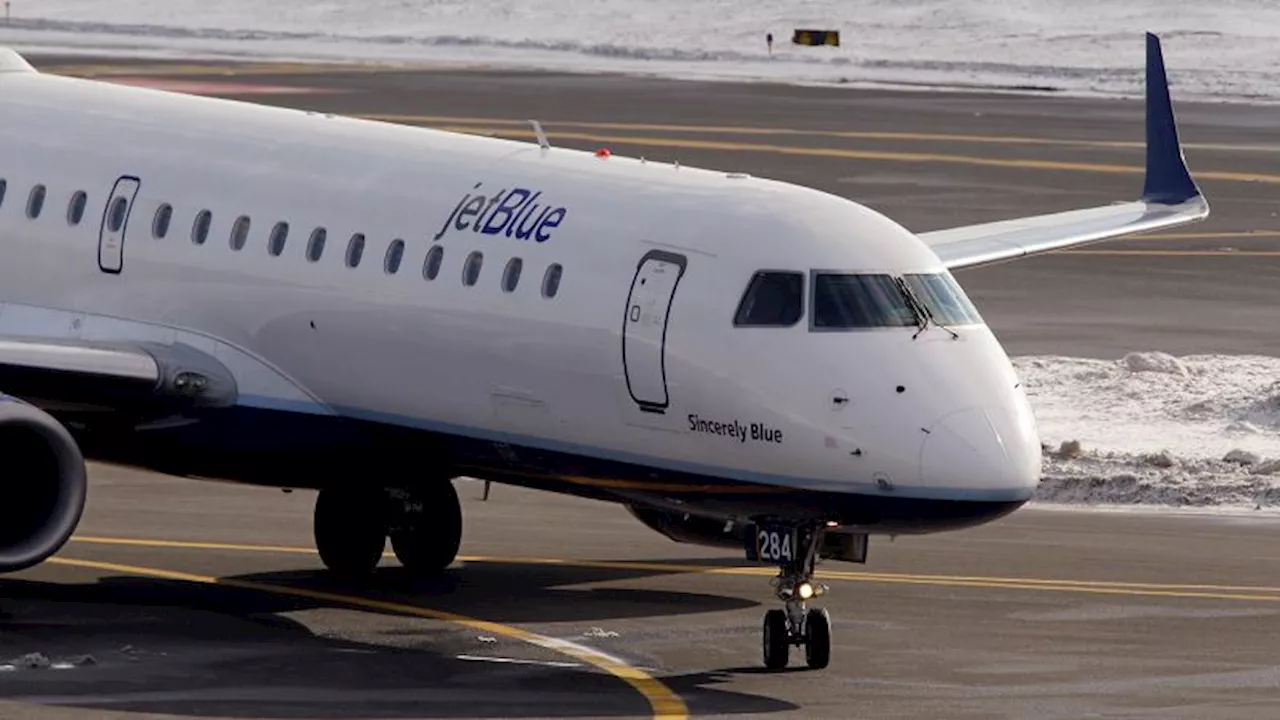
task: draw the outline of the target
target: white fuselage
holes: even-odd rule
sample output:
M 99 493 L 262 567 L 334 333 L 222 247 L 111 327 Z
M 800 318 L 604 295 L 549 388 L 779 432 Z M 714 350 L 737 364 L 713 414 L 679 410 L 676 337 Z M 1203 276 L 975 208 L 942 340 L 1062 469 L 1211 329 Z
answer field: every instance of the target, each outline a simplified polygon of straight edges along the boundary
M 1022 503 L 1039 480 L 1040 446 L 1029 406 L 1000 343 L 981 322 L 922 330 L 914 325 L 834 330 L 813 328 L 815 273 L 946 273 L 936 256 L 909 231 L 863 205 L 779 182 L 591 153 L 21 72 L 0 72 L 0 180 L 0 335 L 187 343 L 222 360 L 236 377 L 239 407 L 351 419 L 550 454 L 630 468 L 622 478 L 602 464 L 537 470 L 570 485 L 647 492 L 658 500 L 682 494 L 676 476 L 791 493 L 809 491 L 863 498 Z M 803 317 L 787 327 L 735 327 L 735 313 L 751 278 L 760 270 L 799 271 L 805 276 Z M 126 196 L 128 221 L 113 234 L 110 199 Z M 282 252 L 272 255 L 270 235 L 278 222 L 289 223 Z M 88 195 L 82 220 L 69 223 L 69 207 L 79 190 Z M 349 240 L 358 233 L 365 238 L 359 265 L 347 265 Z M 388 273 L 385 261 L 395 239 L 405 243 L 397 272 Z M 308 258 L 309 239 L 321 227 L 326 241 L 318 259 Z M 172 208 L 164 238 L 155 237 L 155 220 L 163 205 Z M 483 255 L 473 286 L 463 282 L 472 253 Z M 28 217 L 35 186 L 46 188 L 38 217 Z M 560 268 L 555 296 L 543 296 L 550 267 Z M 435 279 L 423 276 L 433 247 L 441 248 Z M 503 286 L 513 259 L 521 264 L 513 290 Z

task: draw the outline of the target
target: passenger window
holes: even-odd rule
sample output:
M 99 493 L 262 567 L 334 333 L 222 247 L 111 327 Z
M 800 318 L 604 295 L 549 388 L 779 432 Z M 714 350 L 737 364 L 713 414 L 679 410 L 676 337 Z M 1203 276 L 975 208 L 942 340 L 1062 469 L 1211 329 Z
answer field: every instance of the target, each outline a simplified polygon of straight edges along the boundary
M 473 286 L 478 281 L 483 261 L 483 256 L 481 252 L 477 251 L 473 251 L 468 257 L 464 265 L 463 276 L 463 282 L 465 286 Z
M 152 226 L 153 237 L 157 239 L 163 239 L 167 234 L 170 224 L 172 216 L 172 206 L 166 203 L 161 205 L 157 210 L 153 220 L 153 228 Z
M 286 243 L 289 230 L 289 223 L 281 221 L 275 224 L 270 235 L 268 245 L 268 251 L 271 256 L 280 256 L 284 249 Z
M 346 254 L 346 263 L 348 267 L 353 268 L 357 267 L 361 261 L 365 244 L 365 235 L 356 232 L 350 239 Z
M 402 260 L 405 247 L 405 242 L 400 239 L 395 239 L 389 246 L 384 259 L 384 271 L 388 274 L 395 274 L 398 270 Z
M 550 299 L 556 296 L 561 279 L 562 273 L 562 268 L 560 264 L 552 264 L 548 268 L 544 275 L 542 286 L 542 295 L 546 298 Z
M 68 224 L 72 226 L 78 225 L 82 220 L 87 204 L 87 194 L 83 191 L 77 191 L 72 197 L 69 203 L 67 217 Z
M 313 263 L 319 261 L 322 256 L 327 238 L 327 231 L 322 227 L 317 227 L 310 236 L 306 252 L 306 256 L 309 261 Z
M 241 216 L 234 222 L 230 237 L 230 247 L 235 251 L 240 251 L 245 247 L 251 223 L 249 216 Z
M 804 274 L 797 272 L 757 271 L 751 280 L 739 304 L 733 324 L 740 327 L 790 327 L 797 323 L 803 315 L 804 299 Z
M 38 218 L 41 212 L 46 193 L 46 187 L 38 184 L 33 187 L 30 193 L 27 208 L 27 216 L 33 220 Z
M 108 216 L 108 228 L 110 232 L 115 233 L 120 231 L 123 226 L 127 216 L 128 204 L 128 199 L 124 197 L 116 197 L 112 203 Z
M 423 276 L 426 281 L 434 280 L 438 275 L 442 263 L 443 249 L 440 245 L 436 245 L 431 247 L 426 256 L 423 268 Z
M 519 258 L 512 258 L 507 264 L 502 277 L 502 287 L 504 291 L 509 293 L 514 291 L 517 286 L 522 267 L 522 260 Z
M 206 241 L 210 228 L 212 216 L 210 210 L 203 210 L 197 215 L 193 224 L 192 233 L 192 242 L 198 245 L 202 245 Z M 118 200 L 123 200 L 123 198 L 118 198 Z

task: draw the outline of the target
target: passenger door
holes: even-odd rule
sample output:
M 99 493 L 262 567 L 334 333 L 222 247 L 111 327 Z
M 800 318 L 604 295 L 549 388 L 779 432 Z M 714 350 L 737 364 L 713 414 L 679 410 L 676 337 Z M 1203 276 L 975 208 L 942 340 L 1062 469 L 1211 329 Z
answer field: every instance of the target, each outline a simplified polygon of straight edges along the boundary
M 637 266 L 628 296 L 623 326 L 623 362 L 627 386 L 632 399 L 645 412 L 664 413 L 669 403 L 665 371 L 665 344 L 667 327 L 673 298 L 687 262 L 684 256 L 661 250 L 652 250 L 644 255 Z
M 98 258 L 100 269 L 104 272 L 116 274 L 121 272 L 123 264 L 123 251 L 129 217 L 140 185 L 139 178 L 132 176 L 122 176 L 116 180 L 105 206 L 100 231 Z

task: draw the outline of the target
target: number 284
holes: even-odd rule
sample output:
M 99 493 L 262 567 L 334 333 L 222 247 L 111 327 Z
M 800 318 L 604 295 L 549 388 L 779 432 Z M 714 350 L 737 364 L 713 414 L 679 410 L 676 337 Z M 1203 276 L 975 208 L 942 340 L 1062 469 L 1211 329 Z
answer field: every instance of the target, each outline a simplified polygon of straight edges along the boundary
M 791 533 L 768 530 L 763 530 L 758 533 L 757 539 L 760 559 L 770 561 L 790 561 L 794 559 L 793 537 Z

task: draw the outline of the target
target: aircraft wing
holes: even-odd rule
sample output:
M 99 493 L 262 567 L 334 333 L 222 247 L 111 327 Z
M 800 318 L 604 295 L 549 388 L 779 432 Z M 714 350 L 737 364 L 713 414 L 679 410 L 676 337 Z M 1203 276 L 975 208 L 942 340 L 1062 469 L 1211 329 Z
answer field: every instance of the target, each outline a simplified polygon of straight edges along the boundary
M 181 343 L 166 344 L 149 342 L 125 343 L 33 337 L 0 336 L 0 385 L 6 392 L 45 409 L 110 410 L 132 415 L 150 416 L 193 407 L 218 407 L 232 404 L 238 395 L 235 380 L 225 366 L 209 354 Z
M 1187 169 L 1179 142 L 1159 40 L 1148 32 L 1146 64 L 1146 174 L 1143 195 L 1136 200 L 1097 207 L 946 229 L 917 234 L 950 269 L 972 267 L 1154 230 L 1184 225 L 1204 219 L 1209 213 L 1209 206 Z

